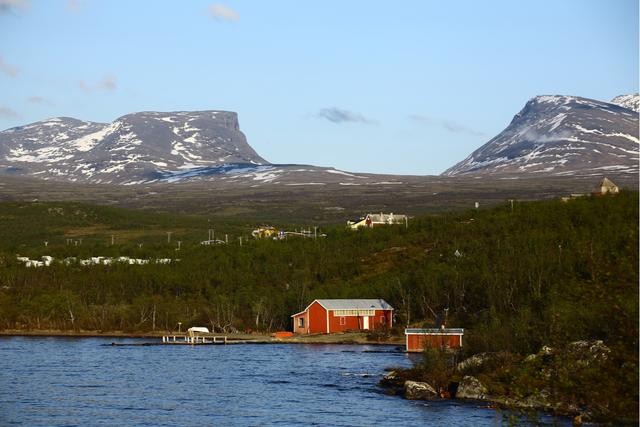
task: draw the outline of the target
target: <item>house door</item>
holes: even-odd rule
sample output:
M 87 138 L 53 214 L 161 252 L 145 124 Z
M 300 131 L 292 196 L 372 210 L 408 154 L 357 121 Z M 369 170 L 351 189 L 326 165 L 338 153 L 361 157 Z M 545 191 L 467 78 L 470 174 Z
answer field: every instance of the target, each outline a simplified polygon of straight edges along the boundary
M 363 319 L 363 328 L 364 330 L 368 330 L 369 328 L 369 318 L 368 316 L 364 316 Z

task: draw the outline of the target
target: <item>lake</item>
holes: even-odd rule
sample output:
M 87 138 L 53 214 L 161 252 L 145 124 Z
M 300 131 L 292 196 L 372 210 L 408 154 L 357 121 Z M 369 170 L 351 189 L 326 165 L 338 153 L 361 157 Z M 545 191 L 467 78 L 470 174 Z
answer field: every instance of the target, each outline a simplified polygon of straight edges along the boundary
M 411 366 L 409 356 L 386 346 L 336 345 L 249 344 L 220 346 L 110 346 L 110 342 L 127 343 L 149 342 L 153 339 L 2 337 L 0 343 L 0 425 L 57 426 L 92 425 L 149 426 L 258 425 L 320 425 L 343 426 L 400 425 L 467 426 L 526 425 L 570 425 L 568 420 L 548 417 L 512 419 L 515 415 L 484 408 L 479 403 L 454 401 L 426 402 L 408 401 L 396 396 L 387 396 L 377 385 L 387 366 Z

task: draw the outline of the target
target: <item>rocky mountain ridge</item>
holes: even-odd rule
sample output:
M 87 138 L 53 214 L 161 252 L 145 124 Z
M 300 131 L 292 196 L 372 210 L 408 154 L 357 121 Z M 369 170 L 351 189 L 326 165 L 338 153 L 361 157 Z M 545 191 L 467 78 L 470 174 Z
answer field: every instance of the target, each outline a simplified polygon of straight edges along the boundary
M 640 96 L 637 92 L 636 94 L 622 95 L 618 96 L 609 101 L 614 104 L 619 105 L 632 110 L 636 112 L 640 112 Z
M 125 115 L 109 123 L 88 122 L 66 117 L 60 117 L 0 131 L 0 174 L 49 180 L 97 184 L 143 184 L 165 182 L 215 181 L 219 183 L 253 185 L 272 184 L 314 186 L 330 184 L 351 185 L 391 185 L 407 181 L 408 177 L 344 172 L 336 169 L 306 165 L 279 165 L 270 163 L 256 153 L 240 130 L 236 112 L 210 111 L 143 112 Z M 545 176 L 623 174 L 638 173 L 638 112 L 640 97 L 636 94 L 618 96 L 609 103 L 572 96 L 539 96 L 530 100 L 505 130 L 474 152 L 466 159 L 444 172 L 443 176 L 488 175 L 512 176 L 531 175 Z
M 199 111 L 195 112 L 142 112 L 125 115 L 110 123 L 86 122 L 64 116 L 9 129 L 0 133 L 0 172 L 34 176 L 46 179 L 60 179 L 83 182 L 129 184 L 155 181 L 199 168 L 216 168 L 224 165 L 243 164 L 259 166 L 270 164 L 253 150 L 240 130 L 236 113 L 224 111 Z
M 537 96 L 527 102 L 525 106 L 513 119 L 507 128 L 461 162 L 446 170 L 443 175 L 448 176 L 471 175 L 512 175 L 529 174 L 563 176 L 577 174 L 638 173 L 639 144 L 638 125 L 638 113 L 621 105 L 573 96 Z M 614 98 L 619 102 L 630 105 L 637 101 L 638 95 Z

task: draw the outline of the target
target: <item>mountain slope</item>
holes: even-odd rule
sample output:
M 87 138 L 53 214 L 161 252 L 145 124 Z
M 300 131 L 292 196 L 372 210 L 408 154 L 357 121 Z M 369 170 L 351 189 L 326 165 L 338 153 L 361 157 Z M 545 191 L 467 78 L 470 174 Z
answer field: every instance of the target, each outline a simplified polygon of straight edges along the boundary
M 514 118 L 507 128 L 464 160 L 443 172 L 444 176 L 469 175 L 520 174 L 562 175 L 583 174 L 601 174 L 606 172 L 629 173 L 638 173 L 638 114 L 627 108 L 614 104 L 584 98 L 568 96 L 539 96 L 530 100 Z
M 86 122 L 70 118 L 56 118 L 6 130 L 0 133 L 0 171 L 49 179 L 58 179 L 99 183 L 123 183 L 146 182 L 158 179 L 172 172 L 234 164 L 264 165 L 268 163 L 251 148 L 240 130 L 236 113 L 219 111 L 156 113 L 143 112 L 126 115 L 109 124 Z
M 621 95 L 614 98 L 609 102 L 614 104 L 619 105 L 632 110 L 636 112 L 640 112 L 640 96 L 637 92 L 636 94 L 625 95 Z

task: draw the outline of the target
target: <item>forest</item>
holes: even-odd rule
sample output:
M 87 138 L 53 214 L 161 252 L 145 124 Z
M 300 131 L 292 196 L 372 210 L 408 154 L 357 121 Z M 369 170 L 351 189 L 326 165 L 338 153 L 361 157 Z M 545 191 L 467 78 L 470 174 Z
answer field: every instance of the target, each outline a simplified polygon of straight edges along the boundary
M 252 240 L 249 232 L 261 223 L 211 220 L 204 217 L 164 214 L 74 203 L 0 202 L 0 330 L 170 331 L 194 325 L 205 325 L 217 331 L 270 331 L 291 329 L 290 315 L 301 310 L 315 298 L 384 298 L 394 307 L 397 325 L 431 325 L 437 314 L 449 308 L 449 326 L 466 328 L 466 348 L 471 352 L 505 349 L 523 354 L 535 352 L 543 345 L 554 345 L 582 339 L 602 339 L 613 348 L 618 347 L 637 362 L 638 330 L 638 192 L 626 190 L 615 196 L 578 198 L 570 201 L 507 202 L 490 208 L 413 217 L 406 226 L 402 225 L 352 231 L 341 225 L 322 229 L 326 237 Z M 46 254 L 57 259 L 100 256 L 174 259 L 170 264 L 129 265 L 121 263 L 87 266 L 54 262 L 48 267 L 28 268 L 16 259 L 17 255 L 38 259 Z M 229 244 L 202 246 L 210 228 L 219 236 L 227 234 Z M 292 229 L 306 224 L 273 224 Z

